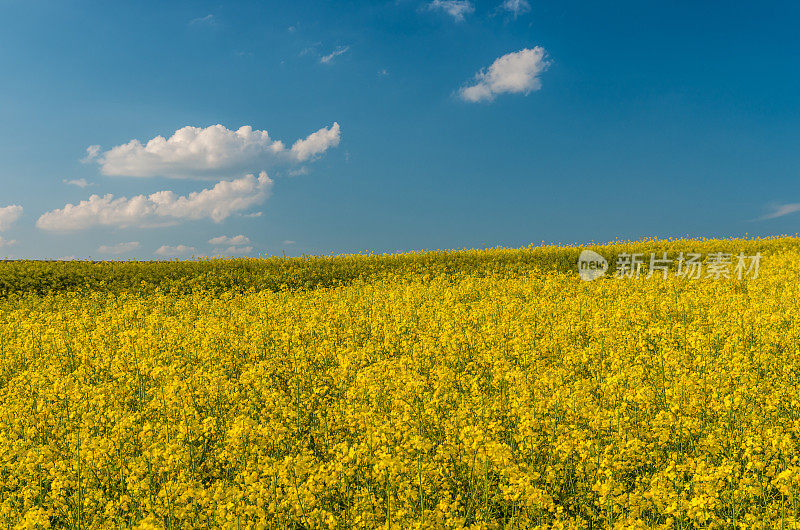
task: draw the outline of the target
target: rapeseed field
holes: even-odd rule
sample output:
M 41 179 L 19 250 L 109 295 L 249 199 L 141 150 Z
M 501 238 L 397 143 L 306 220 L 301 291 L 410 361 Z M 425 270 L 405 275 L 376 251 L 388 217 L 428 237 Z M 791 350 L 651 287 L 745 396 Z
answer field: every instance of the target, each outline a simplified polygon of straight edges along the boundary
M 758 276 L 693 279 L 672 274 L 617 279 L 612 272 L 588 283 L 578 276 L 578 247 L 541 247 L 369 256 L 252 259 L 159 263 L 4 263 L 0 273 L 0 525 L 15 528 L 800 528 L 800 240 L 787 237 L 755 240 L 685 240 L 626 242 L 590 247 L 613 263 L 625 253 L 730 252 L 762 255 Z

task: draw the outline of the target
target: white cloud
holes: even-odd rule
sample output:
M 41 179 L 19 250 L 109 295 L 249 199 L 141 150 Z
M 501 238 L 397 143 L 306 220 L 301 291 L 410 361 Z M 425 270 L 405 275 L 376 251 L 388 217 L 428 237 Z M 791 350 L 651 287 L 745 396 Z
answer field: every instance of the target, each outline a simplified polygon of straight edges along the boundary
M 316 53 L 316 51 L 317 47 L 321 45 L 321 42 L 318 42 L 311 45 L 312 46 L 307 46 L 301 50 L 297 55 L 301 57 Z
M 309 169 L 305 166 L 303 166 L 297 169 L 293 169 L 288 172 L 289 176 L 296 176 L 305 175 L 309 173 Z
M 504 55 L 495 60 L 489 68 L 476 74 L 476 82 L 472 85 L 462 88 L 459 93 L 464 101 L 475 102 L 494 99 L 495 95 L 505 93 L 522 93 L 526 94 L 533 90 L 537 90 L 542 86 L 538 76 L 549 64 L 545 58 L 546 53 L 543 47 L 537 46 L 532 49 L 525 49 Z
M 791 214 L 800 211 L 800 203 L 790 203 L 786 204 L 774 204 L 769 207 L 772 211 L 761 218 L 763 220 L 776 218 Z
M 520 14 L 528 12 L 531 8 L 529 2 L 526 0 L 505 0 L 502 4 L 502 8 L 509 12 L 513 14 L 515 18 Z
M 463 21 L 466 15 L 474 11 L 474 7 L 469 0 L 433 0 L 428 6 L 428 10 L 442 10 L 459 22 Z
M 196 249 L 197 248 L 180 244 L 176 246 L 163 245 L 156 250 L 154 254 L 162 256 L 179 256 L 194 253 L 196 253 Z
M 242 214 L 243 217 L 252 218 L 262 217 L 263 213 L 262 211 L 257 211 L 259 212 L 255 212 L 246 214 Z
M 17 240 L 7 240 L 2 237 L 0 237 L 0 248 L 10 246 L 16 244 Z
M 88 163 L 92 161 L 98 157 L 101 149 L 101 145 L 91 145 L 86 148 L 86 155 L 82 160 L 81 158 L 81 162 Z
M 115 227 L 147 227 L 162 226 L 188 220 L 210 219 L 218 223 L 232 215 L 264 202 L 269 197 L 272 181 L 264 171 L 257 177 L 251 174 L 238 179 L 220 181 L 211 188 L 181 196 L 167 190 L 147 195 L 138 195 L 129 199 L 125 197 L 114 198 L 112 194 L 101 196 L 95 194 L 76 205 L 68 204 L 61 208 L 44 213 L 37 221 L 36 226 L 41 229 L 52 231 L 68 231 L 100 226 Z
M 212 26 L 216 24 L 215 18 L 213 14 L 209 14 L 205 16 L 192 19 L 189 23 L 189 25 L 205 25 Z
M 133 251 L 139 247 L 140 243 L 136 241 L 131 242 L 120 243 L 113 245 L 102 245 L 98 248 L 98 252 L 105 254 L 113 254 L 117 255 Z
M 69 185 L 73 185 L 82 188 L 87 187 L 90 183 L 83 178 L 78 178 L 80 179 L 62 179 L 62 182 Z
M 326 64 L 330 63 L 334 58 L 345 53 L 349 50 L 350 46 L 338 46 L 334 51 L 327 55 L 321 57 L 320 60 L 321 63 Z
M 207 242 L 214 245 L 230 245 L 235 246 L 244 245 L 248 245 L 250 242 L 249 238 L 243 235 L 239 235 L 232 237 L 222 235 L 211 239 Z
M 285 245 L 292 245 L 296 244 L 296 241 L 290 240 L 284 240 L 283 243 Z
M 251 253 L 254 247 L 250 246 L 241 247 L 239 246 L 231 246 L 223 251 L 218 249 L 213 253 L 218 254 L 241 255 Z
M 335 147 L 339 144 L 340 138 L 340 125 L 335 121 L 332 126 L 328 128 L 323 128 L 311 134 L 304 139 L 298 140 L 292 146 L 291 151 L 295 158 L 300 161 L 305 161 L 314 156 L 322 153 L 331 147 Z
M 23 210 L 22 206 L 18 205 L 11 205 L 4 207 L 0 207 L 0 232 L 7 230 L 21 217 Z
M 329 128 L 323 128 L 311 134 L 307 138 L 296 141 L 291 151 L 287 150 L 283 142 L 271 139 L 267 131 L 255 130 L 250 126 L 244 126 L 234 131 L 219 124 L 203 128 L 188 126 L 179 129 L 169 139 L 158 135 L 143 144 L 137 139 L 114 147 L 104 153 L 97 152 L 93 159 L 100 165 L 103 174 L 113 176 L 153 177 L 160 176 L 179 178 L 229 176 L 259 169 L 276 162 L 294 163 L 308 159 L 306 146 L 311 145 L 318 147 L 311 154 L 320 154 L 329 147 L 338 145 L 340 134 L 339 123 L 335 123 Z M 327 143 L 321 143 L 319 139 L 327 139 Z

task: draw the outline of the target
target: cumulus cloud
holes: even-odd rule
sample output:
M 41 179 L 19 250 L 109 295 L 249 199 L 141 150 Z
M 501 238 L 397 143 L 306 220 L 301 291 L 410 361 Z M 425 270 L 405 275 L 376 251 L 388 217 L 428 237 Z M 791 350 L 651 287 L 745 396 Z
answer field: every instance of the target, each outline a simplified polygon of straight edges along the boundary
M 98 147 L 91 159 L 99 164 L 104 175 L 114 176 L 196 178 L 215 176 L 229 176 L 259 169 L 273 163 L 294 163 L 307 160 L 311 156 L 322 153 L 330 147 L 338 145 L 340 134 L 339 124 L 335 122 L 330 128 L 323 128 L 296 142 L 291 150 L 287 150 L 283 141 L 271 139 L 267 131 L 254 129 L 250 126 L 244 126 L 234 131 L 219 124 L 203 128 L 188 126 L 179 129 L 170 137 L 157 136 L 142 144 L 137 138 L 101 153 Z
M 0 237 L 0 248 L 6 247 L 9 246 L 16 244 L 16 240 L 7 240 L 2 237 Z
M 63 179 L 62 182 L 66 184 L 76 186 L 82 188 L 87 187 L 90 183 L 83 178 L 78 178 L 80 179 Z
M 435 0 L 428 4 L 428 10 L 440 10 L 445 12 L 452 17 L 458 22 L 462 22 L 467 14 L 474 12 L 474 7 L 469 0 Z
M 218 223 L 235 213 L 241 212 L 264 202 L 270 194 L 272 181 L 264 171 L 257 177 L 251 174 L 235 180 L 222 180 L 210 188 L 181 197 L 168 190 L 161 191 L 148 195 L 139 195 L 129 198 L 123 197 L 115 198 L 111 193 L 103 196 L 94 194 L 76 205 L 68 204 L 61 208 L 44 213 L 37 221 L 36 226 L 41 229 L 51 231 L 69 231 L 101 226 L 122 228 L 163 226 L 189 220 L 209 219 Z
M 105 254 L 113 254 L 117 255 L 122 254 L 133 251 L 139 247 L 140 243 L 136 241 L 131 242 L 120 243 L 113 245 L 102 245 L 98 248 L 98 252 Z
M 332 126 L 328 128 L 323 128 L 310 135 L 304 139 L 298 140 L 292 146 L 291 151 L 294 157 L 299 161 L 306 161 L 314 156 L 322 153 L 331 147 L 338 146 L 340 139 L 340 128 L 338 123 L 334 122 Z
M 172 257 L 185 255 L 189 254 L 196 253 L 196 247 L 188 246 L 181 244 L 175 246 L 163 245 L 156 250 L 154 254 L 162 256 L 168 256 Z
M 209 240 L 209 243 L 215 245 L 231 245 L 235 246 L 242 245 L 246 245 L 250 243 L 249 238 L 243 235 L 239 235 L 230 237 L 223 235 L 221 236 L 215 237 Z
M 4 231 L 7 230 L 21 217 L 23 210 L 22 206 L 18 205 L 8 205 L 10 206 L 0 207 L 0 231 Z
M 331 53 L 321 57 L 320 60 L 321 63 L 326 64 L 330 63 L 336 57 L 345 53 L 349 50 L 350 46 L 339 46 Z
M 529 2 L 526 0 L 506 0 L 502 3 L 501 7 L 507 11 L 513 14 L 515 18 L 519 15 L 528 12 L 531 8 Z
M 525 49 L 504 55 L 495 60 L 489 68 L 476 74 L 474 84 L 464 87 L 460 91 L 460 95 L 465 101 L 476 102 L 487 100 L 493 100 L 497 94 L 508 93 L 522 93 L 527 94 L 531 91 L 541 89 L 541 83 L 538 77 L 549 65 L 544 48 L 537 46 L 531 49 Z

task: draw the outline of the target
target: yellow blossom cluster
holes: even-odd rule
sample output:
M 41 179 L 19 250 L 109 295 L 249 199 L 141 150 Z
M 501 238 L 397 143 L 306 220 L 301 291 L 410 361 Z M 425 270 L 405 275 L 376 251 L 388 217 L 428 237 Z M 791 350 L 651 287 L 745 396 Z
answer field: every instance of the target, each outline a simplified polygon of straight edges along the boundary
M 161 289 L 85 290 L 11 293 L 0 299 L 0 523 L 9 528 L 670 528 L 800 528 L 800 241 L 786 238 L 748 242 L 765 256 L 758 278 L 692 280 L 675 276 L 583 282 L 575 269 L 516 268 L 513 273 L 453 269 L 379 274 L 302 289 L 169 292 Z M 629 243 L 605 248 L 614 252 L 651 248 L 658 243 Z

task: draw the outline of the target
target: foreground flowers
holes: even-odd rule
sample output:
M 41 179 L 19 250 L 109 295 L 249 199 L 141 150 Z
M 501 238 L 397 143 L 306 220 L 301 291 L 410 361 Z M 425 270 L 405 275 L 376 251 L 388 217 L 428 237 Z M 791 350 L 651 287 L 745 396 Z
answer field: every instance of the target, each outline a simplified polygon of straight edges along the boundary
M 521 274 L 388 273 L 336 287 L 289 291 L 168 294 L 159 290 L 10 295 L 0 303 L 0 518 L 11 527 L 303 528 L 393 527 L 570 528 L 625 527 L 800 528 L 800 317 L 799 246 L 771 242 L 758 280 L 691 281 L 683 278 L 581 281 L 575 272 L 529 270 Z

